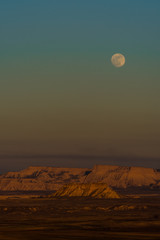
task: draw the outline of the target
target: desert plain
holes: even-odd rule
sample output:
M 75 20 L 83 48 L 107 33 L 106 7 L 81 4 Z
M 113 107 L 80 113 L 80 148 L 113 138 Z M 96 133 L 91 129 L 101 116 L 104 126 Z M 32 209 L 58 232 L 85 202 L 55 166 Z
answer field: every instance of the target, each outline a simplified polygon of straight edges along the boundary
M 18 194 L 13 192 L 12 194 L 7 192 L 0 196 L 0 239 L 5 240 L 26 240 L 31 239 L 35 240 L 48 239 L 59 240 L 57 239 L 68 240 L 76 239 L 74 240 L 86 239 L 93 240 L 116 239 L 131 240 L 135 239 L 139 240 L 144 239 L 152 240 L 156 239 L 160 239 L 160 195 L 153 192 L 148 192 L 148 194 L 141 194 L 135 193 L 124 198 L 114 199 L 98 199 L 87 197 L 52 197 L 50 192 L 46 196 L 46 193 L 25 193 Z
M 110 166 L 96 166 L 92 169 L 47 168 L 45 167 L 31 167 L 18 172 L 9 172 L 0 176 L 0 240 L 43 240 L 47 239 L 58 240 L 79 240 L 83 239 L 96 240 L 118 240 L 149 240 L 160 239 L 160 171 L 157 169 Z

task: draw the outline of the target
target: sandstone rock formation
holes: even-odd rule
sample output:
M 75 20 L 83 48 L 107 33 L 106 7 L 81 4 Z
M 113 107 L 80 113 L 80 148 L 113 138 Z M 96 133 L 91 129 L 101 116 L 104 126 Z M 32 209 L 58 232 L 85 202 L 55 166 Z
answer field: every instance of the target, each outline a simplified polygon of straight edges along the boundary
M 160 182 L 160 173 L 159 171 L 152 168 L 134 167 L 128 167 L 114 166 L 100 165 L 96 165 L 93 169 L 91 173 L 87 176 L 86 177 L 84 182 L 87 183 L 100 182 L 107 183 L 109 186 L 118 188 L 139 187 L 154 186 L 158 186 Z
M 108 166 L 109 165 L 96 165 L 93 169 L 81 168 L 65 168 L 43 167 L 30 167 L 21 171 L 17 172 L 9 172 L 0 176 L 0 191 L 49 191 L 56 190 L 62 187 L 63 185 L 71 183 L 96 183 L 100 182 L 105 183 L 109 186 L 113 188 L 121 188 L 138 187 L 153 188 L 155 187 L 160 189 L 160 171 L 152 168 L 134 167 Z
M 0 176 L 0 190 L 3 191 L 49 191 L 56 190 L 62 186 L 62 185 L 73 182 L 80 182 L 81 178 L 85 177 L 88 171 L 88 169 L 82 168 L 64 168 L 44 167 L 30 167 L 28 168 L 18 172 L 9 172 Z
M 63 196 L 72 197 L 85 197 L 102 198 L 119 198 L 121 197 L 106 184 L 105 183 L 101 183 L 81 184 L 76 184 L 72 183 L 72 184 L 65 185 L 54 193 L 53 196 L 58 197 L 65 197 Z

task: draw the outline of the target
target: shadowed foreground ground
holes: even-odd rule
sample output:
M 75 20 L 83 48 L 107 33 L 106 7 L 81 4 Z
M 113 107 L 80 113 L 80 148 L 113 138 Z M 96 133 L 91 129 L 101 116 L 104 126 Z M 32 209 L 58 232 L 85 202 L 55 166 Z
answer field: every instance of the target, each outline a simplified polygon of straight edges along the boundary
M 153 197 L 133 198 L 123 199 L 107 199 L 105 200 L 99 199 L 69 198 L 71 199 L 64 198 L 60 199 L 40 198 L 39 199 L 33 198 L 19 198 L 15 199 L 9 198 L 0 200 L 0 239 L 7 240 L 25 240 L 32 239 L 36 240 L 49 239 L 59 240 L 57 239 L 69 240 L 76 239 L 74 240 L 85 239 L 95 240 L 110 239 L 121 239 L 125 240 L 136 239 L 138 240 L 143 239 L 148 239 L 152 240 L 156 239 L 160 239 L 160 197 L 155 196 Z

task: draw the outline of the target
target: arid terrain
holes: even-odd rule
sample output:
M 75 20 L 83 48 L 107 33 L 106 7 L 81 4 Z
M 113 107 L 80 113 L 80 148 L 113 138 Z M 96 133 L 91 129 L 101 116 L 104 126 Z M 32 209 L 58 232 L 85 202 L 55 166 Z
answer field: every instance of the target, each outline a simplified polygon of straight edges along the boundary
M 10 172 L 0 176 L 0 240 L 39 240 L 43 239 L 64 240 L 78 240 L 83 239 L 96 240 L 109 239 L 138 240 L 147 239 L 149 240 L 160 239 L 160 191 L 159 187 L 160 181 L 160 171 L 150 168 L 107 166 L 97 166 L 92 169 L 81 169 L 38 167 L 33 167 L 17 172 Z
M 66 168 L 44 167 L 32 167 L 32 166 L 18 172 L 10 172 L 0 175 L 0 191 L 50 191 L 57 190 L 65 184 L 72 183 L 95 183 L 100 182 L 105 183 L 109 186 L 113 188 L 120 188 L 124 189 L 131 187 L 139 187 L 156 188 L 160 188 L 160 170 L 158 169 L 139 167 L 116 166 L 104 165 L 95 165 L 92 169 L 82 168 Z
M 135 195 L 130 197 L 115 199 L 97 199 L 85 197 L 72 197 L 68 198 L 64 197 L 60 198 L 42 196 L 28 195 L 12 195 L 0 195 L 0 239 L 5 240 L 27 240 L 32 239 L 34 240 L 49 239 L 59 240 L 57 239 L 69 240 L 73 239 L 77 240 L 82 239 L 98 240 L 107 239 L 121 239 L 125 240 L 134 239 L 148 239 L 152 240 L 156 239 L 160 239 L 160 195 L 154 194 L 142 195 L 144 196 Z

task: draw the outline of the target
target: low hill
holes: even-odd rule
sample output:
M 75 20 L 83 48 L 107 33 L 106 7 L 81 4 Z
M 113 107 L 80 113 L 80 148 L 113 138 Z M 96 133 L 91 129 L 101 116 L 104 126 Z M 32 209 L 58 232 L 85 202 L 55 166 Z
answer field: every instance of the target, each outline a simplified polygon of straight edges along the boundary
M 58 197 L 65 197 L 63 196 L 72 197 L 85 197 L 102 198 L 120 198 L 120 196 L 106 184 L 104 183 L 100 183 L 82 184 L 74 184 L 74 183 L 72 184 L 64 185 L 63 187 L 58 190 L 57 191 L 53 196 Z

